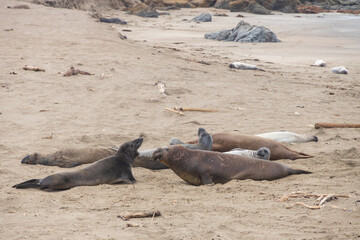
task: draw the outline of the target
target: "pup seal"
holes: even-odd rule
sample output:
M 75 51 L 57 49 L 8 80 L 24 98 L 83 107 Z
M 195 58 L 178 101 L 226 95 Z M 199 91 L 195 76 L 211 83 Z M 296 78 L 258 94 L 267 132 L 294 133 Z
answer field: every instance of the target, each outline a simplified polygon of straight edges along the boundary
M 269 149 L 265 147 L 261 147 L 263 148 L 260 148 L 256 151 L 243 149 L 239 148 L 233 149 L 231 151 L 225 152 L 223 153 L 228 154 L 232 154 L 240 156 L 244 156 L 257 159 L 268 160 L 270 159 L 271 153 Z
M 141 145 L 143 141 L 143 138 L 139 138 L 132 141 L 122 144 L 118 151 L 113 156 L 102 159 L 94 163 L 89 166 L 79 170 L 71 172 L 59 173 L 51 175 L 42 179 L 34 179 L 12 186 L 15 188 L 21 189 L 28 188 L 35 188 L 43 190 L 64 190 L 79 186 L 92 186 L 102 184 L 115 184 L 123 182 L 136 182 L 131 170 L 131 165 L 138 154 L 138 149 Z
M 270 160 L 287 159 L 292 159 L 290 160 L 309 158 L 313 157 L 313 156 L 303 153 L 292 150 L 287 147 L 281 143 L 277 142 L 273 140 L 260 137 L 256 136 L 248 136 L 226 133 L 218 133 L 212 135 L 213 140 L 213 144 L 212 151 L 224 152 L 229 151 L 236 148 L 240 148 L 252 150 L 256 150 L 262 147 L 267 147 L 271 152 Z M 198 140 L 187 142 L 191 144 L 195 143 Z
M 296 169 L 292 169 L 280 163 L 246 157 L 209 151 L 195 150 L 188 149 L 182 146 L 172 146 L 169 148 L 160 148 L 155 151 L 153 157 L 154 160 L 159 161 L 171 168 L 179 177 L 190 184 L 198 186 L 204 184 L 221 183 L 225 183 L 233 179 L 244 180 L 244 179 L 261 180 L 273 180 L 285 177 L 294 174 L 308 174 L 312 172 Z
M 261 137 L 274 140 L 275 141 L 283 143 L 289 143 L 308 142 L 313 141 L 318 142 L 318 137 L 316 136 L 306 135 L 302 135 L 287 131 L 279 131 L 275 132 L 272 132 L 254 135 Z
M 211 151 L 212 149 L 213 140 L 210 134 L 203 128 L 199 128 L 198 131 L 198 143 L 194 144 L 187 144 L 176 138 L 171 138 L 170 143 L 170 145 L 182 145 L 189 149 L 193 149 L 206 150 Z

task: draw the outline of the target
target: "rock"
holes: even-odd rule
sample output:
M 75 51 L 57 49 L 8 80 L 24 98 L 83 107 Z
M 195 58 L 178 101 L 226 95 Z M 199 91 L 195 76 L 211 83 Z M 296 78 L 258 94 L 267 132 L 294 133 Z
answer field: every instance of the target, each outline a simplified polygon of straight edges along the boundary
M 135 15 L 142 17 L 155 18 L 157 18 L 159 14 L 158 13 L 156 10 L 151 7 L 150 7 L 143 3 L 139 3 L 129 9 L 129 13 Z
M 262 6 L 258 3 L 254 1 L 251 1 L 245 9 L 246 12 L 257 14 L 266 15 L 270 15 L 271 13 L 272 12 L 268 10 Z
M 127 24 L 127 22 L 118 18 L 106 18 L 103 17 L 99 18 L 100 23 L 101 22 L 110 23 L 119 24 L 123 24 L 123 25 Z
M 222 41 L 248 42 L 280 42 L 275 33 L 274 33 L 267 28 L 262 26 L 251 25 L 241 20 L 236 27 L 230 30 L 224 30 L 217 32 L 210 33 L 203 35 L 207 39 L 212 39 Z
M 203 13 L 199 15 L 192 19 L 191 21 L 200 22 L 211 22 L 212 20 L 212 15 L 208 13 Z
M 199 6 L 204 7 L 211 7 L 215 4 L 217 0 L 203 0 L 201 5 Z
M 229 6 L 230 12 L 236 12 L 245 11 L 245 9 L 249 4 L 250 3 L 246 0 L 235 0 L 237 1 L 233 1 L 229 3 Z
M 230 9 L 229 3 L 233 0 L 217 0 L 214 6 L 216 7 L 214 8 L 223 9 Z

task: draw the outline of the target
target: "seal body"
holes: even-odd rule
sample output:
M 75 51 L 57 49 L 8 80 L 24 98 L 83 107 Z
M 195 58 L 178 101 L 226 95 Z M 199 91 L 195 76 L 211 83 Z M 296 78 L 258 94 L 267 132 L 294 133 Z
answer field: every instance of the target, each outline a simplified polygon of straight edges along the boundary
M 254 135 L 256 136 L 265 138 L 273 140 L 278 142 L 285 143 L 289 143 L 308 142 L 313 141 L 318 142 L 318 137 L 316 136 L 306 135 L 302 135 L 287 131 L 279 131 L 275 132 L 272 132 Z
M 234 62 L 230 64 L 229 63 L 229 68 L 233 68 L 243 70 L 257 70 L 264 71 L 266 70 L 256 67 L 258 66 L 253 65 L 240 62 Z
M 332 72 L 336 74 L 348 74 L 348 70 L 343 66 L 338 66 L 340 67 L 334 67 L 332 68 Z
M 186 148 L 193 149 L 206 150 L 211 151 L 212 149 L 213 140 L 210 134 L 203 128 L 199 128 L 198 131 L 198 142 L 193 144 L 187 144 L 176 138 L 171 138 L 170 143 L 170 145 L 182 145 L 186 147 Z
M 326 62 L 324 60 L 320 59 L 316 60 L 318 61 L 314 61 L 316 62 L 310 66 L 321 67 L 325 67 L 326 66 Z
M 216 152 L 188 149 L 182 146 L 172 146 L 168 148 L 160 148 L 155 151 L 153 157 L 154 159 L 163 163 L 173 170 L 179 177 L 190 184 L 195 185 L 218 183 L 225 183 L 233 179 L 244 180 L 244 179 L 261 180 L 273 180 L 285 177 L 294 174 L 306 174 L 310 172 L 302 170 L 292 169 L 280 163 L 234 155 Z
M 238 148 L 230 150 L 232 151 L 224 152 L 226 154 L 231 154 L 253 158 L 259 159 L 268 160 L 270 159 L 271 153 L 269 149 L 265 147 L 261 147 L 263 148 L 259 148 L 257 151 L 244 149 Z
M 124 143 L 114 155 L 100 160 L 82 169 L 76 171 L 53 174 L 42 179 L 34 179 L 12 186 L 15 188 L 37 188 L 43 190 L 64 190 L 79 186 L 90 186 L 102 184 L 114 184 L 124 182 L 136 182 L 131 170 L 131 165 L 138 154 L 137 150 L 141 145 L 143 141 L 142 137 L 132 141 Z
M 303 158 L 310 158 L 314 156 L 292 150 L 287 147 L 281 143 L 277 142 L 273 140 L 260 137 L 256 136 L 249 136 L 241 135 L 226 133 L 218 133 L 212 135 L 213 140 L 213 144 L 212 151 L 225 152 L 229 151 L 236 148 L 240 148 L 252 150 L 257 150 L 262 147 L 268 148 L 271 152 L 270 160 L 289 159 L 293 160 Z M 193 143 L 197 141 L 191 141 L 188 143 Z

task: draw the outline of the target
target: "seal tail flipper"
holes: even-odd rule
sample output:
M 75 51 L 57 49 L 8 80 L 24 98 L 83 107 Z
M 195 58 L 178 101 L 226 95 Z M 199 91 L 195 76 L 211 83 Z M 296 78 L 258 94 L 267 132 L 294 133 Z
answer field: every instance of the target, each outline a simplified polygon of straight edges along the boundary
M 313 156 L 305 153 L 299 152 L 295 152 L 298 154 L 296 154 L 295 158 L 291 159 L 293 160 L 298 159 L 305 159 L 315 157 Z
M 40 179 L 33 179 L 26 181 L 15 185 L 11 187 L 19 189 L 32 188 L 36 188 L 40 189 L 41 187 L 40 183 Z
M 293 169 L 289 168 L 289 175 L 300 174 L 312 174 L 312 172 L 304 170 L 297 169 Z

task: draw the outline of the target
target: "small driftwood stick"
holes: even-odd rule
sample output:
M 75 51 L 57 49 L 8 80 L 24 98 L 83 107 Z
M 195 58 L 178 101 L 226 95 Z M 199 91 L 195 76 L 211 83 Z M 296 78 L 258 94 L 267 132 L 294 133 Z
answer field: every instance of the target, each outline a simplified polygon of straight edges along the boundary
M 192 111 L 207 112 L 214 112 L 219 110 L 217 109 L 211 109 L 195 108 L 188 108 L 178 107 L 174 107 L 174 110 L 183 111 Z
M 295 205 L 298 205 L 303 206 L 312 210 L 320 209 L 322 207 L 320 206 L 310 206 L 304 203 L 298 202 L 296 202 Z
M 360 128 L 360 124 L 346 124 L 330 123 L 316 123 L 315 125 L 315 129 L 324 128 Z
M 184 115 L 184 113 L 180 111 L 174 110 L 169 108 L 165 108 L 165 110 L 176 113 L 180 115 Z
M 32 66 L 25 65 L 23 68 L 23 70 L 25 70 L 38 71 L 45 72 L 45 70 L 44 69 Z
M 317 197 L 317 199 L 316 201 L 320 203 L 324 198 L 329 198 L 327 199 L 333 198 L 337 198 L 342 197 L 347 198 L 351 197 L 349 195 L 337 194 L 321 194 L 298 192 L 294 192 L 294 193 L 287 195 L 282 196 L 278 201 L 281 202 L 287 201 L 290 198 L 297 198 L 302 197 L 306 198 L 313 197 Z M 325 203 L 324 201 L 322 204 Z
M 122 215 L 124 216 L 118 215 L 118 217 L 125 221 L 127 221 L 131 218 L 141 218 L 152 217 L 152 218 L 154 217 L 161 216 L 161 215 L 160 211 L 155 211 L 151 212 L 141 212 L 130 214 Z

